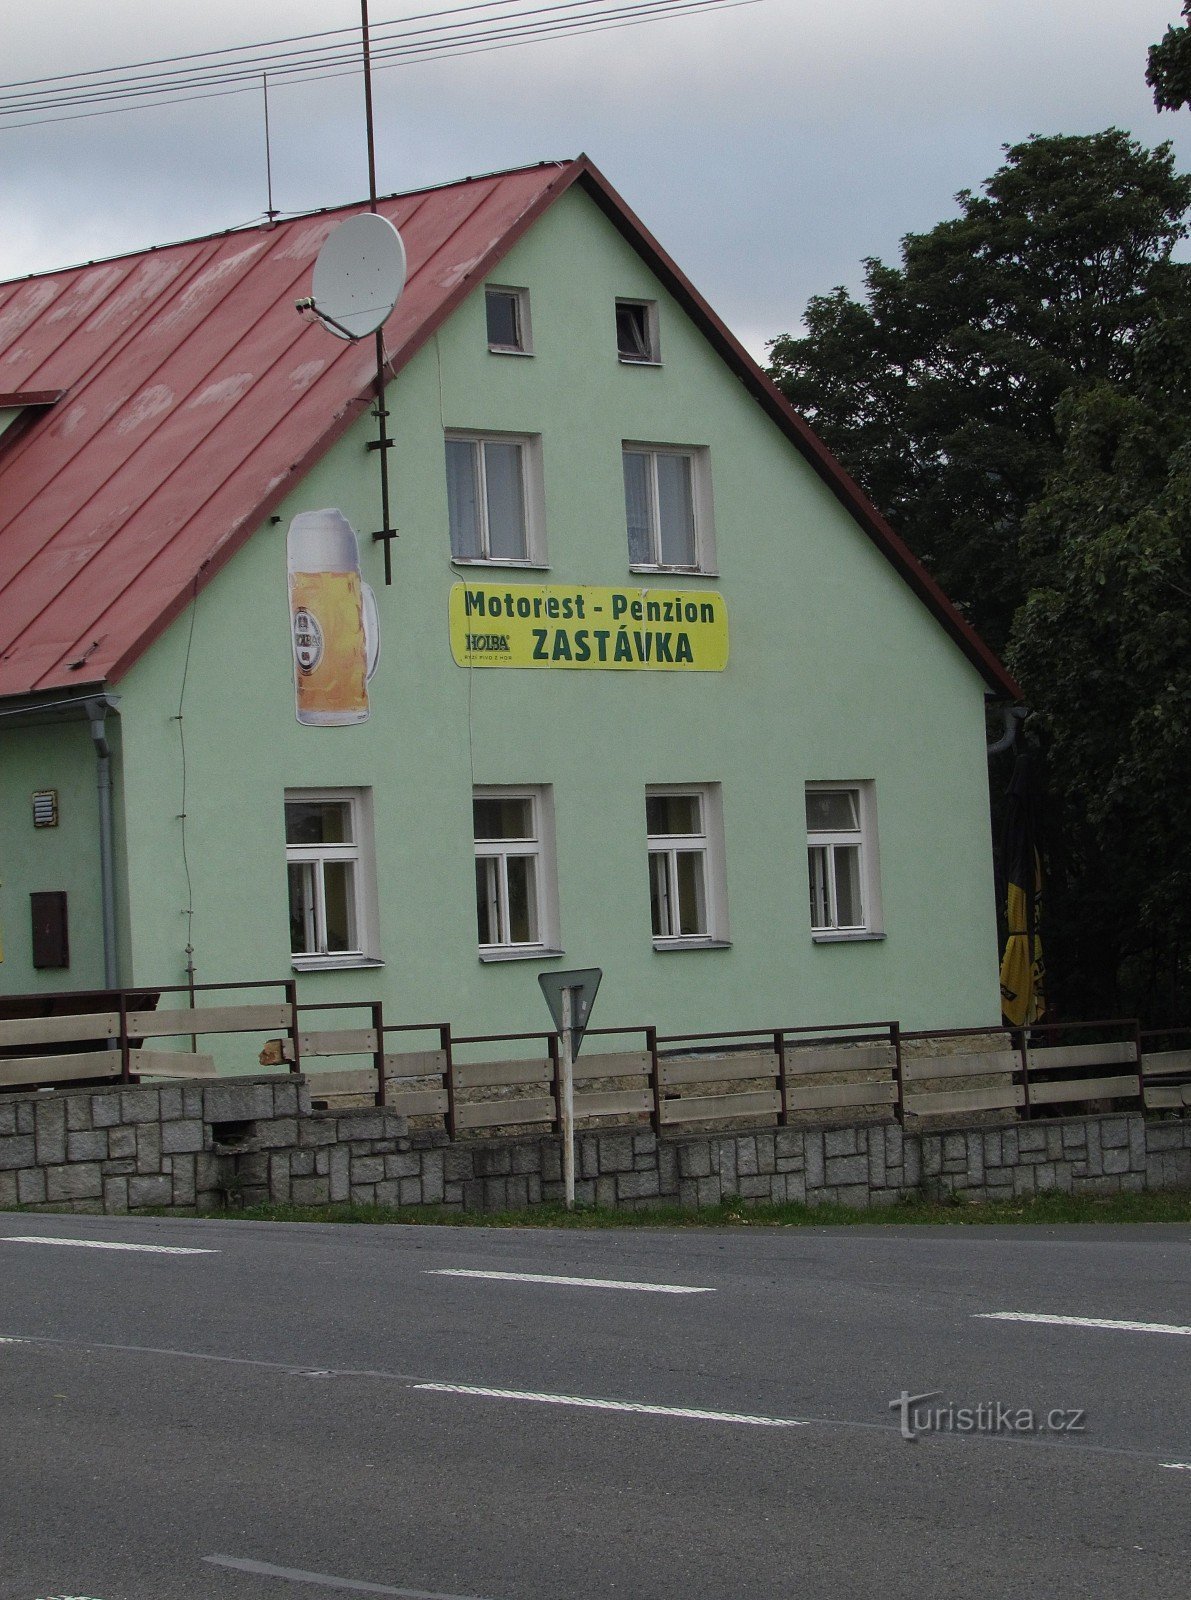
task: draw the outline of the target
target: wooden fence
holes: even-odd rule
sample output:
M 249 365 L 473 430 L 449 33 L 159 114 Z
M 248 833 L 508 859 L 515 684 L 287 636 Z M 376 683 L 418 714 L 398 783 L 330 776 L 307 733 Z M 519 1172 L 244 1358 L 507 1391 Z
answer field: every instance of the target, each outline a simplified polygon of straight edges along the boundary
M 216 1076 L 214 1057 L 197 1051 L 198 1036 L 284 1030 L 288 1042 L 296 1040 L 298 1027 L 296 983 L 291 980 L 130 990 L 78 991 L 0 998 L 0 1090 L 110 1080 L 134 1082 L 146 1077 L 191 1079 Z M 238 1005 L 194 1005 L 200 992 L 271 991 L 281 991 L 281 1001 Z M 146 1049 L 146 1041 L 190 1037 L 191 1049 Z M 189 1003 L 182 1008 L 159 1008 L 166 995 L 184 995 Z M 291 1044 L 292 1071 L 299 1071 L 297 1048 Z
M 1170 1110 L 1191 1108 L 1191 1035 L 1142 1035 L 1132 1019 L 1031 1028 L 905 1032 L 896 1021 L 662 1036 L 651 1026 L 587 1029 L 585 1048 L 575 1066 L 575 1118 L 580 1127 L 616 1121 L 667 1130 L 741 1122 L 784 1125 L 792 1120 L 893 1117 L 910 1127 L 926 1119 L 984 1113 L 1021 1116 L 1055 1115 L 1073 1104 Z M 559 1036 L 555 1033 L 455 1035 L 449 1023 L 385 1024 L 381 1002 L 299 1004 L 294 981 L 5 999 L 0 1004 L 0 1091 L 57 1085 L 215 1076 L 215 1058 L 198 1050 L 199 1039 L 225 1034 L 254 1035 L 252 1072 L 262 1065 L 307 1074 L 315 1103 L 374 1102 L 457 1136 L 561 1128 Z M 272 990 L 279 998 L 242 1004 L 208 1003 L 213 992 Z

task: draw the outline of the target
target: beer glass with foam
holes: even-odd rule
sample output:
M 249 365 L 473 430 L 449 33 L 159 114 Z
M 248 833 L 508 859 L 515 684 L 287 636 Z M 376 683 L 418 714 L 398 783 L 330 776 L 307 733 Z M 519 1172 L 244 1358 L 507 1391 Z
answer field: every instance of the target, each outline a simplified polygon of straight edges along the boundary
M 287 559 L 297 718 L 301 724 L 328 726 L 358 723 L 369 717 L 367 685 L 375 670 L 379 654 L 379 632 L 375 598 L 371 587 L 361 580 L 357 534 L 346 517 L 336 508 L 297 514 L 291 521 L 287 539 Z

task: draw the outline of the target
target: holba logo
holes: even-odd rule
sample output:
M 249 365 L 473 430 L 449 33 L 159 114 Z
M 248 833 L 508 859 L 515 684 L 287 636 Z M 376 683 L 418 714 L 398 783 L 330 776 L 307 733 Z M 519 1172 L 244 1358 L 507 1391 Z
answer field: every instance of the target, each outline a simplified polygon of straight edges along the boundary
M 308 675 L 316 669 L 323 654 L 323 636 L 321 628 L 314 614 L 303 606 L 295 610 L 293 618 L 295 659 L 301 672 Z

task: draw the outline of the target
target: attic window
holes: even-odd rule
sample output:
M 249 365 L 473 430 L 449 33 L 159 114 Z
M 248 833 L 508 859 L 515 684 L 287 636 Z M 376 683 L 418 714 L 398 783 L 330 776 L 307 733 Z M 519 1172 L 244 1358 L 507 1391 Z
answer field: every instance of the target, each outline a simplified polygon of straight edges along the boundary
M 0 391 L 0 449 L 4 448 L 23 433 L 28 427 L 60 400 L 64 391 L 60 390 Z
M 623 362 L 637 364 L 660 364 L 657 303 L 652 301 L 637 301 L 618 299 L 616 303 L 616 326 L 618 358 Z
M 532 354 L 529 314 L 529 295 L 526 289 L 489 285 L 485 291 L 486 307 L 487 339 L 489 351 L 502 354 Z

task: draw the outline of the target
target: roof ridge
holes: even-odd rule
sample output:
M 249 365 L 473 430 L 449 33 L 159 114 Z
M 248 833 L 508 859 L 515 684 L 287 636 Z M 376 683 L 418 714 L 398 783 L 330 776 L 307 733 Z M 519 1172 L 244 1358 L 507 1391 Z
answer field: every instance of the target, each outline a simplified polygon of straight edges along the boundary
M 370 205 L 369 197 L 365 196 L 358 199 L 291 212 L 270 220 L 263 214 L 245 223 L 65 264 L 11 278 L 0 278 L 0 290 L 90 268 L 162 253 L 174 249 L 257 232 L 272 232 L 291 224 L 317 217 L 357 211 Z M 414 198 L 468 185 L 550 168 L 564 169 L 583 157 L 564 159 L 548 159 L 386 193 L 377 196 L 378 203 Z

